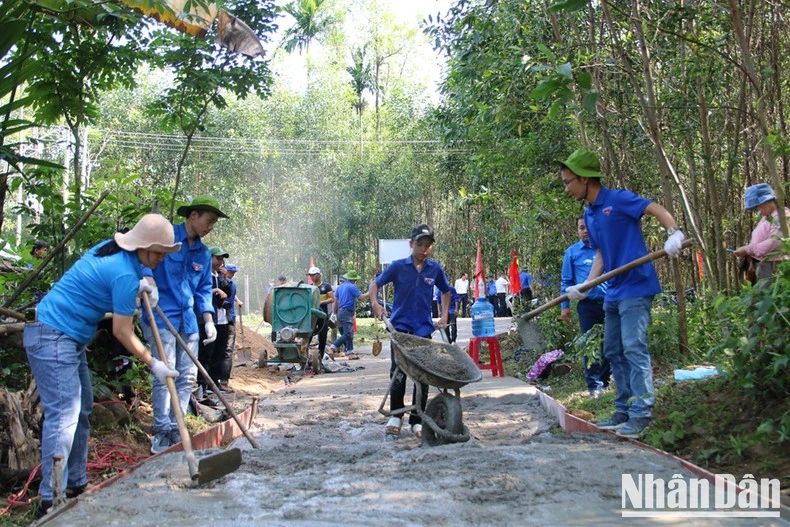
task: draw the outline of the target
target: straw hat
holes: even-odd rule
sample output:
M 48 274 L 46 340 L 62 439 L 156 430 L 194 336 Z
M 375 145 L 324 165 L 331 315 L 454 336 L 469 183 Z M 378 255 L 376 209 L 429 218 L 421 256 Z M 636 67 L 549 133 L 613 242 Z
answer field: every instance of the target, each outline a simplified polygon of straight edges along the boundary
M 127 251 L 133 251 L 139 249 L 145 249 L 165 253 L 171 253 L 180 250 L 181 242 L 174 243 L 174 231 L 170 222 L 163 216 L 159 214 L 147 214 L 141 218 L 133 228 L 126 233 L 115 233 L 114 239 L 118 246 Z

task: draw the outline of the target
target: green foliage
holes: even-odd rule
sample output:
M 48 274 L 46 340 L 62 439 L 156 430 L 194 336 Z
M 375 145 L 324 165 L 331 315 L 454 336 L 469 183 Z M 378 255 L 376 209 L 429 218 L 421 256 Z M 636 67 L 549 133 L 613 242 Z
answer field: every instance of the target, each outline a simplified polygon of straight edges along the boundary
M 790 349 L 787 336 L 790 332 L 790 261 L 785 261 L 780 264 L 773 280 L 765 279 L 759 282 L 753 287 L 744 287 L 739 296 L 718 295 L 713 304 L 718 316 L 717 324 L 722 328 L 722 340 L 711 349 L 711 357 L 722 363 L 725 370 L 732 376 L 747 395 L 761 401 L 779 400 L 786 399 L 790 393 Z
M 31 373 L 28 366 L 26 354 L 19 341 L 21 335 L 11 336 L 7 335 L 3 337 L 0 347 L 0 386 L 5 386 L 12 390 L 23 390 L 27 388 L 31 379 Z

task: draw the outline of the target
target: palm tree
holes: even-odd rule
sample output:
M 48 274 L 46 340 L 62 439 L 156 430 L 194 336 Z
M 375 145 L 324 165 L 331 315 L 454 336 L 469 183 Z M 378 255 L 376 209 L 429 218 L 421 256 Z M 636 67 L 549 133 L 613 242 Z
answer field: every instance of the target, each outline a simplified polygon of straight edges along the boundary
M 318 11 L 326 0 L 296 0 L 284 6 L 283 10 L 295 18 L 295 24 L 285 32 L 282 46 L 289 53 L 297 50 L 300 54 L 304 50 L 308 55 L 310 43 L 329 27 L 331 22 L 330 18 L 322 16 Z
M 344 69 L 351 75 L 351 84 L 357 98 L 353 105 L 360 118 L 364 109 L 365 105 L 363 98 L 363 94 L 366 89 L 372 90 L 374 85 L 373 82 L 372 65 L 366 61 L 367 44 L 365 46 L 351 50 L 351 55 L 353 64 Z

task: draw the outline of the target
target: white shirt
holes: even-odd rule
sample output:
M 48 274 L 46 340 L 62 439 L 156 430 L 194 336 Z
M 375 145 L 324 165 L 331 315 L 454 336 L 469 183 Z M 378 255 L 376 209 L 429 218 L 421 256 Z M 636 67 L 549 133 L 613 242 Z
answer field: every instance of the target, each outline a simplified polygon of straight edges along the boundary
M 455 281 L 455 286 L 456 292 L 460 295 L 468 295 L 469 283 L 468 279 L 462 279 L 460 278 Z
M 508 280 L 503 277 L 501 277 L 496 280 L 495 284 L 496 286 L 496 290 L 498 294 L 503 293 L 507 293 L 508 291 L 508 287 L 509 283 Z

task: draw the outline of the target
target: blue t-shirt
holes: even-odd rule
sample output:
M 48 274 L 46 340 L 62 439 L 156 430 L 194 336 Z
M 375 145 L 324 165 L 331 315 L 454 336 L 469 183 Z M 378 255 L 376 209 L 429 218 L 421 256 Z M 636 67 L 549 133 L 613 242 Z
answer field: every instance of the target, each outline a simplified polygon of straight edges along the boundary
M 431 314 L 432 293 L 434 285 L 443 293 L 450 292 L 450 284 L 441 265 L 430 259 L 426 259 L 419 273 L 411 256 L 404 259 L 395 260 L 376 278 L 376 282 L 379 287 L 389 283 L 394 285 L 394 294 L 391 321 L 396 330 L 424 337 L 430 337 L 434 330 Z
M 605 273 L 611 271 L 649 253 L 641 231 L 640 220 L 651 201 L 627 190 L 602 187 L 594 204 L 590 204 L 585 211 L 584 216 L 591 247 L 600 250 Z M 631 298 L 652 296 L 661 292 L 659 281 L 652 262 L 647 263 L 614 277 L 609 280 L 605 300 L 611 302 Z
M 335 297 L 337 301 L 338 309 L 345 309 L 353 311 L 355 308 L 355 301 L 362 294 L 356 284 L 348 280 L 340 284 L 335 292 Z
M 497 295 L 496 284 L 496 280 L 492 280 L 488 282 L 487 289 L 487 295 L 490 296 L 495 296 Z
M 111 240 L 106 240 L 92 248 L 69 269 L 37 306 L 37 315 L 38 321 L 62 332 L 81 344 L 89 343 L 94 334 L 98 324 L 108 311 L 121 316 L 133 316 L 136 308 L 136 299 L 142 274 L 139 260 L 135 251 L 123 251 L 104 257 L 96 257 L 95 251 Z
M 522 271 L 519 276 L 520 276 L 520 280 L 522 288 L 524 289 L 531 288 L 531 285 L 533 280 L 531 275 L 526 271 Z
M 563 260 L 561 284 L 561 295 L 565 294 L 568 287 L 579 284 L 585 281 L 588 276 L 592 266 L 596 252 L 596 250 L 580 241 L 566 249 Z M 586 299 L 591 300 L 601 300 L 605 298 L 607 287 L 606 283 L 597 286 L 590 290 Z M 560 304 L 562 308 L 569 308 L 569 301 L 565 301 Z
M 179 252 L 168 253 L 162 263 L 152 271 L 143 267 L 143 275 L 154 277 L 159 291 L 159 306 L 176 329 L 191 334 L 198 332 L 198 322 L 194 308 L 197 307 L 199 314 L 215 312 L 212 302 L 212 292 L 213 284 L 211 270 L 212 257 L 208 249 L 199 238 L 190 246 L 184 223 L 173 226 L 176 242 L 182 242 Z M 154 313 L 158 327 L 165 327 L 158 314 Z M 148 324 L 147 314 L 143 312 L 143 318 Z

